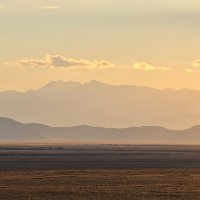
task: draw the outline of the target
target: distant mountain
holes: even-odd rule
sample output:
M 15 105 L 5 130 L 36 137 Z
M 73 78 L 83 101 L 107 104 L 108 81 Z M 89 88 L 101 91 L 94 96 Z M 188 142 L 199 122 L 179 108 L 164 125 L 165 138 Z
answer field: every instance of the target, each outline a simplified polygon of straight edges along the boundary
M 24 92 L 8 91 L 0 93 L 0 116 L 4 116 L 18 120 L 26 123 L 31 122 L 47 124 L 53 126 L 75 126 L 85 124 L 92 126 L 114 127 L 119 128 L 134 126 L 144 126 L 148 125 L 153 126 L 160 126 L 172 129 L 182 129 L 190 127 L 200 123 L 200 108 L 199 104 L 200 100 L 200 91 L 187 89 L 178 90 L 170 89 L 159 90 L 147 87 L 120 85 L 119 86 L 109 85 L 96 81 L 92 81 L 88 83 L 82 84 L 75 82 L 71 82 L 55 81 L 57 82 L 52 82 L 38 90 L 31 90 Z
M 89 142 L 102 143 L 118 144 L 122 143 L 135 144 L 200 144 L 200 126 L 196 126 L 189 129 L 181 130 L 171 130 L 160 127 L 133 127 L 120 129 L 112 128 L 106 128 L 85 126 L 67 127 L 52 127 L 40 124 L 26 124 L 15 121 L 8 118 L 4 118 L 0 117 L 0 142 L 22 142 L 59 142 L 63 143 L 68 142 L 74 143 L 78 142 L 89 143 Z

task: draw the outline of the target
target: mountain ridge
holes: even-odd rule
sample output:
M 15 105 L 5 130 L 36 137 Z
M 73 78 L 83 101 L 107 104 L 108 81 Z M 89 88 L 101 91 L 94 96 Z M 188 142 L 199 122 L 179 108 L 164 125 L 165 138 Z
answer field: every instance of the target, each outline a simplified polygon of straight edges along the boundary
M 187 89 L 177 90 L 166 89 L 162 90 L 141 86 L 119 85 L 110 85 L 96 81 L 92 81 L 88 83 L 69 82 L 59 81 L 54 81 L 43 87 L 38 90 L 29 90 L 25 92 L 19 92 L 9 91 L 0 93 L 0 116 L 4 116 L 16 119 L 23 122 L 30 122 L 46 124 L 53 126 L 74 126 L 84 124 L 97 127 L 100 126 L 122 128 L 132 126 L 145 126 L 145 125 L 166 127 L 170 129 L 184 129 L 200 123 L 200 109 L 199 105 L 200 97 L 200 91 Z
M 82 83 L 77 81 L 67 81 L 57 80 L 55 81 L 51 81 L 37 89 L 29 89 L 24 91 L 12 90 L 6 90 L 0 91 L 0 95 L 2 93 L 11 93 L 9 92 L 17 93 L 21 93 L 34 92 L 43 89 L 47 87 L 51 87 L 51 86 L 59 84 L 66 85 L 70 84 L 75 85 L 82 85 L 82 86 L 86 85 L 95 84 L 108 86 L 117 87 L 134 87 L 141 88 L 152 89 L 158 91 L 195 91 L 200 93 L 200 90 L 196 89 L 188 88 L 174 89 L 176 88 L 164 88 L 160 89 L 148 86 L 143 85 L 125 84 L 111 84 L 95 80 L 90 80 L 92 81 Z
M 200 145 L 200 126 L 195 126 L 188 129 L 182 130 L 171 130 L 161 127 L 146 126 L 142 127 L 137 127 L 119 128 L 121 129 L 113 128 L 95 127 L 91 127 L 86 125 L 82 125 L 73 127 L 53 127 L 46 125 L 42 124 L 28 123 L 22 123 L 15 120 L 3 117 L 0 117 L 0 138 L 1 142 L 5 141 L 14 142 L 51 142 L 74 142 L 76 143 L 83 142 L 87 143 L 88 141 L 98 143 L 105 143 L 118 144 L 122 143 L 137 144 L 160 144 L 195 145 Z

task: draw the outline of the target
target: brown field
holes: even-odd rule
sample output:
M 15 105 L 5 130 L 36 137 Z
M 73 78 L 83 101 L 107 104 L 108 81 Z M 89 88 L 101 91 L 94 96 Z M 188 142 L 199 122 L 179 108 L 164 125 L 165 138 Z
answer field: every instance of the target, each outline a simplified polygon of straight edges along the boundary
M 69 200 L 73 199 L 82 200 L 89 200 L 104 199 L 102 200 L 120 199 L 124 200 L 129 199 L 131 200 L 136 199 L 144 200 L 142 199 L 182 199 L 192 200 L 195 199 L 200 199 L 200 169 L 120 169 L 109 169 L 105 170 L 94 169 L 90 170 L 56 170 L 38 171 L 34 170 L 30 171 L 0 171 L 0 199 L 5 200 L 25 200 L 23 199 L 32 200 L 49 200 L 53 199 L 58 200 Z

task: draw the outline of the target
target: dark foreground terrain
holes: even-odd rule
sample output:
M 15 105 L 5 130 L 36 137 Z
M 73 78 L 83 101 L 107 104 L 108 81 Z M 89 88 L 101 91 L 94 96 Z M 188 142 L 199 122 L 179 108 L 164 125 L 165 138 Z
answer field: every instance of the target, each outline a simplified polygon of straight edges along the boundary
M 161 199 L 166 199 L 195 200 L 200 200 L 200 169 L 139 169 L 119 170 L 109 169 L 107 170 L 61 170 L 45 171 L 47 170 L 39 171 L 14 171 L 0 172 L 0 199 L 4 200 L 53 200 L 100 200 L 98 199 L 107 200 L 125 200 L 129 199 L 132 200 L 137 199 L 141 200 L 146 199 L 150 200 Z
M 121 145 L 23 145 L 0 145 L 0 200 L 52 200 L 96 200 L 100 199 L 105 200 L 132 200 L 137 199 L 141 200 L 146 199 L 150 200 L 161 199 L 200 200 L 200 146 L 143 146 Z
M 121 145 L 65 145 L 55 146 L 57 145 L 45 146 L 34 146 L 29 145 L 25 146 L 5 146 L 0 146 L 0 170 L 33 170 L 76 169 L 113 169 L 146 168 L 200 168 L 200 146 L 143 146 Z

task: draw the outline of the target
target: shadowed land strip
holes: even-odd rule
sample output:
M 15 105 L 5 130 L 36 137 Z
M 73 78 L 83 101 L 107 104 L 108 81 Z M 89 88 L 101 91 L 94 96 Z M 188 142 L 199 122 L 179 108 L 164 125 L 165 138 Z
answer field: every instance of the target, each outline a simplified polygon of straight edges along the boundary
M 146 146 L 112 145 L 67 145 L 62 146 L 0 146 L 0 170 L 40 170 L 45 169 L 49 170 L 66 169 L 119 169 L 142 168 L 200 168 L 200 146 Z

